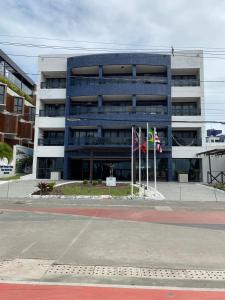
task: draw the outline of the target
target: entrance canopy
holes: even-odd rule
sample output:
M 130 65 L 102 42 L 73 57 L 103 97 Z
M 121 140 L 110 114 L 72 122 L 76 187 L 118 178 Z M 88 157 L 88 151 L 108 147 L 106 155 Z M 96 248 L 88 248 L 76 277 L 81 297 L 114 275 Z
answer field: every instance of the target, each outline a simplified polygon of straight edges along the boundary
M 223 149 L 215 149 L 209 150 L 202 152 L 196 154 L 196 156 L 204 155 L 207 156 L 221 156 L 225 155 L 225 148 Z
M 210 184 L 214 182 L 220 183 L 224 183 L 225 181 L 225 172 L 221 171 L 222 172 L 217 172 L 217 174 L 212 175 L 211 160 L 211 156 L 221 156 L 225 155 L 225 148 L 221 148 L 219 149 L 215 149 L 209 150 L 202 152 L 196 154 L 196 156 L 202 156 L 200 155 L 208 156 L 209 162 L 209 171 L 207 174 L 207 180 Z

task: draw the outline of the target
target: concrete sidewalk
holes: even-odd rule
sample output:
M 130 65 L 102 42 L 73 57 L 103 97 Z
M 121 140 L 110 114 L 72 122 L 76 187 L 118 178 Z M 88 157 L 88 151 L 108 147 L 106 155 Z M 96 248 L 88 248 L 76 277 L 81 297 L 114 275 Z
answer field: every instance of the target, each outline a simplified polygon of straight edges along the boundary
M 159 191 L 165 198 L 165 200 L 172 201 L 211 201 L 215 202 L 220 201 L 225 201 L 225 192 L 223 191 L 208 187 L 205 185 L 198 183 L 189 183 L 167 182 L 158 182 L 157 187 Z M 43 180 L 16 180 L 0 183 L 0 199 L 13 198 L 28 198 L 31 193 L 37 190 L 37 183 Z M 153 187 L 154 184 L 151 181 L 149 185 Z M 61 181 L 57 183 L 65 182 Z
M 157 182 L 157 187 L 160 193 L 167 199 L 164 200 L 183 201 L 225 201 L 225 193 L 224 191 L 212 188 L 200 183 L 188 183 L 168 182 L 159 182 L 158 184 Z M 152 186 L 154 185 L 150 183 L 151 187 Z

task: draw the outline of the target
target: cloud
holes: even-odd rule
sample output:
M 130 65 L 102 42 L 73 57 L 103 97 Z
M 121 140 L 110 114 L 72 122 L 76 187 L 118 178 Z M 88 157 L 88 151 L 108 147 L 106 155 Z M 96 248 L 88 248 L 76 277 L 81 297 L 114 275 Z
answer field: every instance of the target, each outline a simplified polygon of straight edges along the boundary
M 68 46 L 77 46 L 109 48 L 149 48 L 153 46 L 196 47 L 218 47 L 225 48 L 225 40 L 222 33 L 225 26 L 225 1 L 218 0 L 144 0 L 51 0 L 5 0 L 0 2 L 1 19 L 0 26 L 0 34 L 27 36 L 33 36 L 33 39 L 14 38 L 13 41 Z M 208 117 L 212 119 L 218 118 L 217 112 L 212 113 L 211 107 L 220 108 L 221 104 L 225 107 L 225 84 L 206 83 L 205 88 Z M 225 60 L 208 58 L 205 61 L 205 79 L 225 79 L 224 69 L 225 65 Z M 5 46 L 0 47 L 7 53 L 36 55 L 47 53 L 57 53 L 66 51 L 45 49 Z M 13 58 L 26 72 L 37 73 L 37 59 L 14 57 Z M 35 37 L 44 37 L 55 39 L 68 39 L 84 42 L 75 43 L 69 42 L 40 40 Z M 112 45 L 106 44 L 92 44 L 87 41 L 113 43 Z M 12 39 L 0 36 L 0 41 L 12 41 Z M 212 52 L 206 56 L 213 57 Z M 129 45 L 122 47 L 121 43 Z

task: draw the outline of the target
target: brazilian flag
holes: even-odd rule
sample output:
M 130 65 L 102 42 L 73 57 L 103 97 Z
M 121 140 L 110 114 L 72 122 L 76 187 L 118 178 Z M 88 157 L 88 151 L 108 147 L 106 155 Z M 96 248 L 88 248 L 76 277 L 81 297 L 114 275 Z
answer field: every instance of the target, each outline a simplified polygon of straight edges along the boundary
M 148 132 L 148 144 L 149 150 L 152 146 L 153 148 L 154 142 L 154 129 L 152 128 L 150 128 Z

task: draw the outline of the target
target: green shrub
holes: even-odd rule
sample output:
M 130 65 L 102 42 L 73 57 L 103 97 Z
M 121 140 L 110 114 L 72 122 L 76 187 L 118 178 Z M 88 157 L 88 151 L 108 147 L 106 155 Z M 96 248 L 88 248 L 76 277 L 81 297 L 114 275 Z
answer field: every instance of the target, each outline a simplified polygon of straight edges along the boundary
M 44 192 L 44 194 L 48 192 L 48 183 L 44 182 L 40 182 L 40 184 L 39 182 L 37 186 L 40 190 L 40 194 L 43 195 Z
M 95 186 L 99 183 L 95 180 L 93 182 L 92 180 L 92 185 Z
M 102 179 L 98 179 L 98 184 L 102 184 Z
M 49 182 L 51 183 L 44 182 L 40 182 L 40 184 L 39 182 L 37 186 L 40 190 L 40 194 L 42 194 L 40 195 L 47 194 L 52 191 L 53 191 L 54 185 L 55 187 L 55 182 Z
M 11 81 L 4 77 L 5 76 L 0 75 L 0 82 L 7 84 L 8 87 L 12 90 L 19 95 L 23 97 L 29 102 L 33 104 L 33 99 L 28 95 L 24 92 L 18 87 L 11 82 Z
M 84 184 L 88 184 L 88 180 L 84 179 L 86 180 L 83 180 L 83 184 L 86 185 Z
M 49 192 L 53 191 L 53 189 L 56 183 L 55 182 L 52 182 L 48 183 L 48 190 Z

